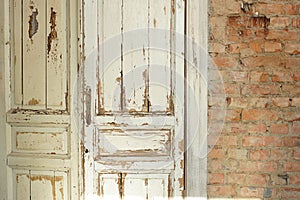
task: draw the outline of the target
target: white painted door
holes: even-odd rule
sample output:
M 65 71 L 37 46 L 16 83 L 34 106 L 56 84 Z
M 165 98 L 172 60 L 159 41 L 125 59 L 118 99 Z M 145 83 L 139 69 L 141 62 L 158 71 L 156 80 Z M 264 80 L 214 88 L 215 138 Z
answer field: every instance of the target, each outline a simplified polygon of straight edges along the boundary
M 1 91 L 1 105 L 4 105 L 6 115 L 1 127 L 1 148 L 5 150 L 1 152 L 1 160 L 5 160 L 5 166 L 1 170 L 5 176 L 1 176 L 1 199 L 10 200 L 69 200 L 78 199 L 78 134 L 75 109 L 76 101 L 73 94 L 76 87 L 77 47 L 77 4 L 71 0 L 4 0 L 2 4 L 5 14 L 4 40 L 6 41 L 4 52 L 5 58 L 3 76 L 5 89 Z
M 84 56 L 84 129 L 83 133 L 84 169 L 84 187 L 83 194 L 86 199 L 95 199 L 99 198 L 110 199 L 132 199 L 138 197 L 142 199 L 148 199 L 176 197 L 182 197 L 184 190 L 184 83 L 184 41 L 182 36 L 184 32 L 184 0 L 99 0 L 97 1 L 86 1 L 84 7 L 84 34 L 85 38 L 83 42 Z

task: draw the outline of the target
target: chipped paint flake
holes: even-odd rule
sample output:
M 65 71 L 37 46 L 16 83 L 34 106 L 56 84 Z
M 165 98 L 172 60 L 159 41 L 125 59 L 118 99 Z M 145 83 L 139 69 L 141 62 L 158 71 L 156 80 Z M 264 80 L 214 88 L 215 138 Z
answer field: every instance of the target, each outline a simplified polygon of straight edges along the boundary
M 39 24 L 37 20 L 38 11 L 37 7 L 34 12 L 33 10 L 33 7 L 32 6 L 30 7 L 32 10 L 32 14 L 30 15 L 28 23 L 29 23 L 29 27 L 28 34 L 29 32 L 29 37 L 32 41 L 33 36 L 37 33 L 38 29 L 38 24 Z
M 51 50 L 52 41 L 56 39 L 57 39 L 56 23 L 56 13 L 53 8 L 52 6 L 51 8 L 51 12 L 50 21 L 49 23 L 51 24 L 50 29 L 51 27 L 51 31 L 48 36 L 48 55 Z

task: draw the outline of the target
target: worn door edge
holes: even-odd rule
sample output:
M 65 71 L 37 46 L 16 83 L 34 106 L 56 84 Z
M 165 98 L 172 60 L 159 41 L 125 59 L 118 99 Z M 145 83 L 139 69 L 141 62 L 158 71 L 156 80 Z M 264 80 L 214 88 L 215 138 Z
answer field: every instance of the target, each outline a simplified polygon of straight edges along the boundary
M 186 77 L 188 80 L 184 82 L 187 83 L 196 82 L 200 95 L 195 97 L 199 107 L 200 118 L 198 122 L 199 128 L 193 137 L 189 137 L 187 133 L 189 131 L 189 127 L 186 127 L 186 144 L 188 144 L 186 151 L 185 185 L 186 189 L 185 197 L 196 197 L 207 198 L 207 86 L 205 81 L 197 80 L 192 80 L 189 76 L 189 69 L 186 69 Z M 205 80 L 207 76 L 208 56 L 208 0 L 186 0 L 186 35 L 188 39 L 193 39 L 197 46 L 201 48 L 201 52 L 196 53 L 199 66 L 205 67 L 201 69 L 201 75 Z M 185 125 L 188 126 L 190 119 L 192 119 L 194 110 L 188 109 L 189 99 L 186 99 L 186 114 Z M 190 58 L 194 52 L 186 52 L 186 58 Z M 190 87 L 186 87 L 186 94 L 189 94 L 193 88 Z M 192 47 L 186 46 L 186 49 L 193 49 Z M 187 45 L 192 45 L 188 41 Z
M 1 129 L 0 136 L 0 190 L 0 194 L 1 200 L 7 199 L 7 192 L 9 188 L 8 184 L 6 162 L 6 154 L 7 156 L 6 147 L 6 117 L 7 105 L 6 105 L 8 97 L 9 85 L 9 81 L 8 77 L 9 73 L 9 67 L 10 53 L 9 45 L 10 47 L 9 40 L 9 27 L 8 29 L 9 23 L 9 0 L 0 1 L 0 33 L 1 31 L 0 38 L 0 79 L 0 131 Z

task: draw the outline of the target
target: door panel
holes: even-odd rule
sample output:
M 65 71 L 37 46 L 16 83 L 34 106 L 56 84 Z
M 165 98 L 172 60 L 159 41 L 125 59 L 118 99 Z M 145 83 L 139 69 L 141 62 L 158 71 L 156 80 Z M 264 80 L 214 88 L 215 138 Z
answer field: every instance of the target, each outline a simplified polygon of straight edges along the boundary
M 6 11 L 8 20 L 6 28 L 8 32 L 10 61 L 6 67 L 5 82 L 12 87 L 6 87 L 5 100 L 6 124 L 3 128 L 6 141 L 6 150 L 3 154 L 6 161 L 6 168 L 0 170 L 6 170 L 7 178 L 7 193 L 5 199 L 19 200 L 28 199 L 60 199 L 65 200 L 78 199 L 78 156 L 79 130 L 76 121 L 78 116 L 75 111 L 77 103 L 77 97 L 75 93 L 77 74 L 76 68 L 78 64 L 77 57 L 78 33 L 77 2 L 66 0 L 5 0 L 8 10 Z
M 145 1 L 135 0 L 100 0 L 86 5 L 85 12 L 90 12 L 85 21 L 86 26 L 84 29 L 88 35 L 84 41 L 86 56 L 84 74 L 85 84 L 85 111 L 84 150 L 85 194 L 86 199 L 96 196 L 105 197 L 111 199 L 130 199 L 134 196 L 143 199 L 151 199 L 155 197 L 166 199 L 170 197 L 182 197 L 184 190 L 184 135 L 183 131 L 184 121 L 183 113 L 184 109 L 183 96 L 184 82 L 179 78 L 184 76 L 184 61 L 176 57 L 175 46 L 178 54 L 183 55 L 184 49 L 184 41 L 176 40 L 176 33 L 184 34 L 184 2 L 180 0 Z M 98 28 L 97 33 L 92 28 L 95 24 Z M 90 16 L 98 16 L 97 21 Z M 178 95 L 174 92 L 178 90 Z
M 14 0 L 13 20 L 14 24 L 13 30 L 14 40 L 14 44 L 13 48 L 14 52 L 14 100 L 13 104 L 16 107 L 35 109 L 52 109 L 67 110 L 67 105 L 68 91 L 67 62 L 68 57 L 67 50 L 67 46 L 69 42 L 67 39 L 68 26 L 67 15 L 67 1 L 53 0 L 42 1 L 32 0 L 18 1 Z

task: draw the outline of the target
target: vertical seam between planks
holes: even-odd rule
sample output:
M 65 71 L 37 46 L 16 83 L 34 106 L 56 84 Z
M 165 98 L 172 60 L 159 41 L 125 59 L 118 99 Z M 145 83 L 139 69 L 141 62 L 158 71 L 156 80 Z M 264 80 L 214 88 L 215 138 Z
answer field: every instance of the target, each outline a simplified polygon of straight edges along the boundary
M 122 113 L 124 109 L 125 100 L 124 95 L 125 92 L 124 89 L 123 70 L 123 64 L 124 66 L 123 57 L 123 50 L 124 34 L 124 0 L 122 0 L 121 3 L 121 48 L 120 46 L 121 50 L 121 71 L 120 69 L 121 77 L 121 87 L 120 92 L 121 90 L 120 95 L 120 107 Z
M 188 144 L 187 139 L 188 141 L 187 132 L 187 7 L 188 5 L 187 0 L 185 0 L 184 3 L 185 8 L 184 9 L 184 92 L 184 113 L 183 111 L 184 129 L 184 188 L 185 194 L 186 196 L 186 192 L 187 182 L 186 184 L 187 176 L 187 146 Z
M 21 48 L 21 55 L 20 55 L 22 59 L 20 59 L 21 65 L 21 104 L 23 107 L 24 103 L 24 80 L 23 76 L 24 78 L 23 61 L 23 36 L 24 38 L 23 31 L 23 25 L 21 25 L 21 46 L 20 44 Z M 23 24 L 24 16 L 23 1 L 21 1 L 21 12 L 22 12 L 21 17 L 21 21 Z M 14 70 L 16 66 L 14 64 Z M 16 20 L 15 17 L 14 20 Z M 15 35 L 15 32 L 14 33 Z M 15 105 L 15 102 L 14 103 Z
M 47 48 L 45 48 L 45 108 L 48 109 L 48 85 L 47 81 L 48 83 L 48 77 L 47 79 L 48 73 L 48 55 L 49 57 L 47 50 Z M 47 19 L 48 15 L 47 17 L 48 12 L 47 8 L 48 0 L 46 0 L 45 3 L 45 44 L 46 45 L 48 41 L 47 40 L 48 36 L 47 38 L 47 29 L 48 25 L 47 23 Z M 47 46 L 45 46 L 43 46 L 45 47 Z M 50 52 L 49 53 L 50 55 Z
M 145 95 L 147 110 L 147 112 L 150 112 L 150 99 L 149 92 L 150 88 L 149 84 L 150 68 L 150 5 L 151 7 L 150 2 L 150 0 L 148 0 L 148 28 L 147 39 L 148 39 L 147 43 L 148 47 L 148 50 L 147 69 L 148 67 L 147 71 L 148 73 L 146 75 L 146 83 L 145 88 L 146 86 L 145 91 L 146 91 Z

